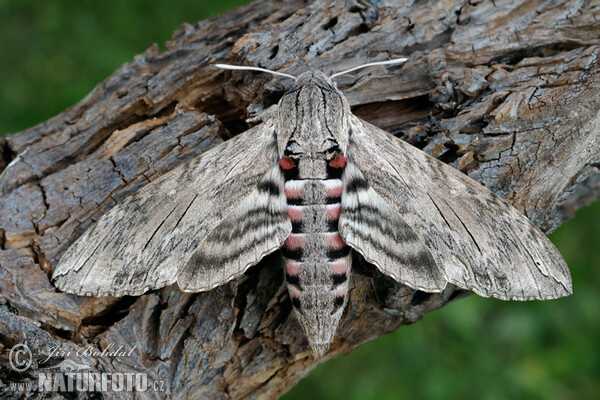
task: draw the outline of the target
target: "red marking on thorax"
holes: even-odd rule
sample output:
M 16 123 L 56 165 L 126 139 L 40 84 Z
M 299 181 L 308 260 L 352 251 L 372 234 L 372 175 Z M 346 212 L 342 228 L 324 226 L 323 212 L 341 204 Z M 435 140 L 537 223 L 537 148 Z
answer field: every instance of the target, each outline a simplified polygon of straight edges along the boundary
M 326 240 L 330 248 L 335 249 L 339 249 L 344 248 L 345 244 L 339 232 L 335 232 L 328 235 Z
M 285 170 L 289 170 L 295 167 L 295 164 L 293 160 L 292 160 L 288 157 L 284 157 L 279 160 L 279 164 L 281 168 Z
M 294 250 L 300 248 L 304 246 L 306 242 L 305 238 L 299 235 L 294 234 L 290 234 L 283 244 L 287 249 Z
M 335 158 L 329 162 L 329 165 L 334 168 L 344 168 L 346 164 L 347 160 L 347 158 L 343 155 L 340 154 Z

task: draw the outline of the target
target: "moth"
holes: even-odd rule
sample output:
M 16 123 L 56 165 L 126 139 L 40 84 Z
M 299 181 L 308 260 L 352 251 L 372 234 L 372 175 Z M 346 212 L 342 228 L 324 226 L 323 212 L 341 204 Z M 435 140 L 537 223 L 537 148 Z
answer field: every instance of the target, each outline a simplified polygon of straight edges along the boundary
M 108 296 L 136 295 L 175 283 L 185 292 L 207 291 L 236 278 L 271 252 L 281 249 L 285 280 L 295 314 L 314 353 L 321 357 L 330 346 L 347 303 L 353 250 L 386 275 L 412 288 L 427 292 L 440 292 L 450 283 L 483 296 L 511 300 L 548 299 L 569 295 L 572 290 L 569 271 L 561 255 L 544 234 L 516 209 L 464 174 L 352 114 L 348 102 L 333 82 L 334 77 L 366 66 L 402 62 L 406 59 L 363 65 L 328 77 L 319 71 L 308 71 L 297 77 L 270 71 L 296 81 L 282 97 L 269 119 L 152 182 L 107 212 L 66 251 L 52 275 L 56 286 L 64 291 L 81 295 Z M 255 67 L 220 66 L 224 68 L 266 71 Z

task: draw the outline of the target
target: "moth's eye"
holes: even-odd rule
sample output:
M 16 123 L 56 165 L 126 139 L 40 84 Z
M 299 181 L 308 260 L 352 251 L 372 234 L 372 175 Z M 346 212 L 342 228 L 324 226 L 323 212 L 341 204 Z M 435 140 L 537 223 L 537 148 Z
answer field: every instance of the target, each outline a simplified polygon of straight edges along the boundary
M 333 141 L 331 141 L 327 150 L 328 151 L 333 151 L 331 152 L 340 151 L 340 148 L 337 142 Z
M 287 156 L 296 154 L 293 150 L 293 143 L 291 142 L 289 142 L 286 147 L 284 152 L 284 156 L 285 154 Z

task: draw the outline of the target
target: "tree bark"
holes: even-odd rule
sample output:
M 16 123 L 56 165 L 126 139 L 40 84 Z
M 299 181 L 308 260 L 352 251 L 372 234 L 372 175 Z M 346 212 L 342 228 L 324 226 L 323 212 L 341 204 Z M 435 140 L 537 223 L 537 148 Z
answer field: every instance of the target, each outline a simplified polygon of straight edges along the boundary
M 296 75 L 310 68 L 333 72 L 367 62 L 408 55 L 407 65 L 366 69 L 339 78 L 338 85 L 348 98 L 355 114 L 454 166 L 508 200 L 544 231 L 551 231 L 600 194 L 600 6 L 598 1 L 426 1 L 378 6 L 373 1 L 319 2 L 261 0 L 213 18 L 179 28 L 163 53 L 155 45 L 118 70 L 78 104 L 42 124 L 0 140 L 0 375 L 2 382 L 37 381 L 37 374 L 67 358 L 90 367 L 93 372 L 146 372 L 151 380 L 164 382 L 164 392 L 136 392 L 135 398 L 276 398 L 324 360 L 352 350 L 382 334 L 420 320 L 423 315 L 469 293 L 451 286 L 441 294 L 426 294 L 396 283 L 359 259 L 353 273 L 349 303 L 334 344 L 323 359 L 314 359 L 293 313 L 276 256 L 269 256 L 240 279 L 205 293 L 185 294 L 173 286 L 137 297 L 90 298 L 61 293 L 50 284 L 51 272 L 68 246 L 100 216 L 131 193 L 192 158 L 249 127 L 245 120 L 277 102 L 287 82 L 265 74 L 226 72 L 209 66 L 215 62 L 255 65 Z M 20 374 L 9 367 L 9 351 L 16 343 L 27 343 L 33 354 L 33 366 Z M 128 356 L 80 354 L 82 349 L 115 350 L 121 346 Z M 108 391 L 105 398 L 129 398 L 131 393 Z

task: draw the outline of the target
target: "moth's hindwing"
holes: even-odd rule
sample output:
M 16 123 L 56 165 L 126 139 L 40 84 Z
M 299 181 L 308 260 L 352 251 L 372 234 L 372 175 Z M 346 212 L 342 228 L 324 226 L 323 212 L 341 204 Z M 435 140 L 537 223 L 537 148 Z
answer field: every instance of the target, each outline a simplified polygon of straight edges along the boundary
M 446 281 L 484 296 L 518 300 L 555 298 L 569 295 L 572 291 L 569 271 L 561 255 L 545 235 L 517 210 L 485 188 L 457 170 L 429 156 L 399 139 L 353 116 L 349 150 L 349 158 L 363 174 L 370 187 L 382 198 L 421 239 L 431 252 Z M 429 279 L 427 275 L 415 274 L 405 282 L 414 288 L 427 287 Z M 394 277 L 401 265 L 382 261 L 378 266 Z
M 53 276 L 56 286 L 63 291 L 80 294 L 102 296 L 138 295 L 148 290 L 175 283 L 179 267 L 186 265 L 198 247 L 211 231 L 222 223 L 223 216 L 234 215 L 249 209 L 248 202 L 259 198 L 262 202 L 265 198 L 254 194 L 267 173 L 277 161 L 276 142 L 272 122 L 268 121 L 208 151 L 200 157 L 177 168 L 143 188 L 107 212 L 70 247 L 59 262 Z M 197 287 L 198 291 L 214 286 L 213 278 L 204 277 L 200 280 L 205 287 Z M 270 238 L 267 245 L 276 247 L 278 239 Z M 218 277 L 213 274 L 214 279 L 222 280 L 227 274 L 225 270 Z M 264 251 L 264 247 L 255 255 L 259 258 Z

